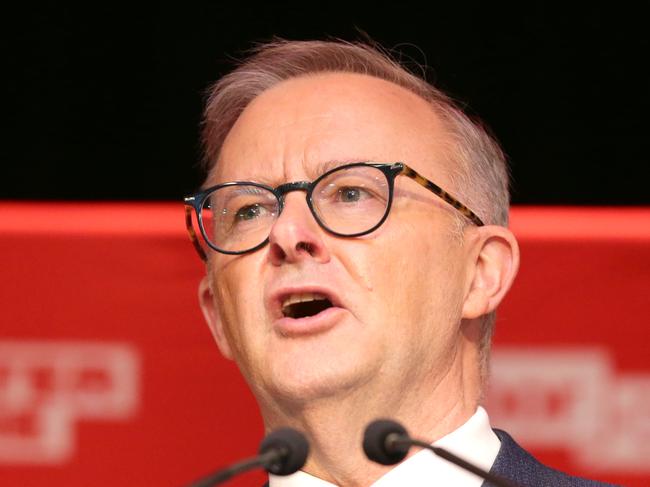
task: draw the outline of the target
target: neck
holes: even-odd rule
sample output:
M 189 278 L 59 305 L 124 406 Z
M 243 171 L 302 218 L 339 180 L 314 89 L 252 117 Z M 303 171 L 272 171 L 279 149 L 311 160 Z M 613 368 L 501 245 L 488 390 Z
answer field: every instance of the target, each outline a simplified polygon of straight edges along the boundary
M 366 425 L 373 420 L 382 417 L 391 418 L 401 422 L 414 437 L 433 442 L 460 427 L 474 414 L 478 405 L 478 373 L 475 366 L 467 367 L 469 360 L 460 353 L 445 373 L 430 373 L 426 376 L 431 378 L 423 383 L 421 377 L 414 383 L 388 394 L 393 389 L 380 385 L 374 391 L 372 385 L 349 391 L 342 395 L 323 398 L 305 403 L 262 408 L 266 427 L 269 431 L 281 426 L 290 425 L 304 432 L 310 441 L 310 457 L 303 470 L 317 477 L 337 485 L 356 486 L 369 485 L 387 472 L 390 468 L 373 463 L 366 458 L 360 445 Z

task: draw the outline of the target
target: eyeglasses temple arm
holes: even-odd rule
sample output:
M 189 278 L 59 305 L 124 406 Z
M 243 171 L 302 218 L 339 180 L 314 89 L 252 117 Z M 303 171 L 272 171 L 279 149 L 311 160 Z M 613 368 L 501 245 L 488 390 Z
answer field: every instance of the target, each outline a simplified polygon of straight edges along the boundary
M 419 184 L 432 192 L 459 211 L 472 222 L 478 226 L 484 226 L 483 221 L 470 209 L 437 185 L 421 175 L 405 164 L 401 163 L 403 167 L 402 174 L 412 179 Z
M 207 262 L 207 256 L 204 250 L 201 246 L 192 223 L 192 213 L 194 209 L 192 206 L 186 204 L 185 209 L 185 222 L 186 226 L 189 236 L 190 240 L 200 257 L 203 261 Z

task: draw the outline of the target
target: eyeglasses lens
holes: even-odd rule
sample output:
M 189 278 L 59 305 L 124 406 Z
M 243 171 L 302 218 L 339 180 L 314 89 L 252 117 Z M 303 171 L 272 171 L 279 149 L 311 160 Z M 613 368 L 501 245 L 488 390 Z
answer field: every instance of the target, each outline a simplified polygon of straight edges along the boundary
M 312 205 L 323 225 L 332 231 L 344 235 L 353 235 L 365 232 L 376 226 L 383 219 L 389 200 L 389 185 L 386 177 L 381 170 L 371 166 L 351 166 L 333 172 L 321 179 L 313 190 L 312 197 Z
M 238 184 L 219 188 L 211 193 L 204 203 L 201 215 L 204 229 L 206 236 L 214 246 L 222 250 L 233 252 L 248 250 L 262 243 L 268 236 L 270 229 L 278 214 L 279 210 L 278 200 L 273 193 L 264 188 L 252 185 Z

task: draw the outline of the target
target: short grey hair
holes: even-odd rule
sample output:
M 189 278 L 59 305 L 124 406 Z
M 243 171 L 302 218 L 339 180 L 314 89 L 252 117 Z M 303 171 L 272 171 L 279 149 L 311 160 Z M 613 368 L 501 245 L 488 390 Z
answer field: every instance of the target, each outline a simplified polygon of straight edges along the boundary
M 209 90 L 203 121 L 202 138 L 204 156 L 202 165 L 208 174 L 217 162 L 224 141 L 240 115 L 252 100 L 265 91 L 285 80 L 322 73 L 340 72 L 369 75 L 395 84 L 416 94 L 428 102 L 447 128 L 450 142 L 448 158 L 452 164 L 450 176 L 454 188 L 452 192 L 487 224 L 507 226 L 509 206 L 509 175 L 505 156 L 499 145 L 483 124 L 470 118 L 450 97 L 424 79 L 412 73 L 378 45 L 337 40 L 323 41 L 298 41 L 277 40 L 256 46 L 247 58 L 231 72 L 220 79 Z M 483 317 L 480 350 L 480 368 L 482 383 L 487 382 L 490 346 L 495 320 L 495 312 Z

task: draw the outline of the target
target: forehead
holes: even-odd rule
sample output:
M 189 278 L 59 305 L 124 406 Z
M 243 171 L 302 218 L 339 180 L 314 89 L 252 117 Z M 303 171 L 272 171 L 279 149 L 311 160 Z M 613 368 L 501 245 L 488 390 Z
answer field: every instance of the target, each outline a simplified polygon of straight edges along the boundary
M 328 73 L 287 80 L 266 91 L 253 100 L 243 112 L 225 139 L 219 159 L 207 182 L 213 183 L 231 180 L 251 179 L 276 184 L 296 179 L 312 179 L 329 168 L 345 163 L 363 161 L 391 162 L 402 161 L 431 175 L 431 168 L 435 168 L 436 175 L 441 173 L 444 127 L 428 102 L 408 90 L 387 81 L 364 75 L 344 73 Z

